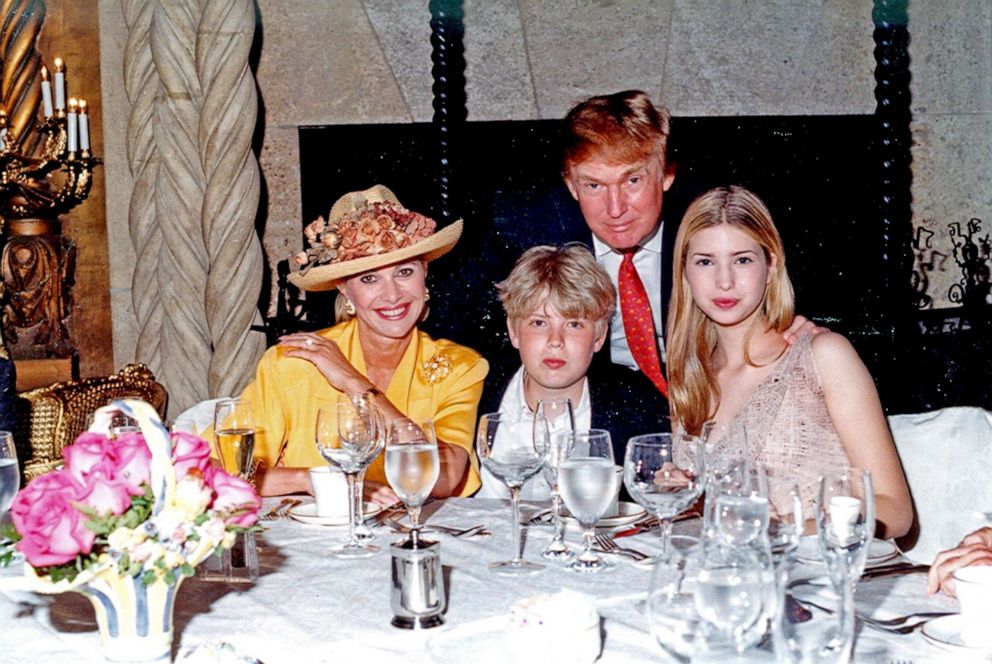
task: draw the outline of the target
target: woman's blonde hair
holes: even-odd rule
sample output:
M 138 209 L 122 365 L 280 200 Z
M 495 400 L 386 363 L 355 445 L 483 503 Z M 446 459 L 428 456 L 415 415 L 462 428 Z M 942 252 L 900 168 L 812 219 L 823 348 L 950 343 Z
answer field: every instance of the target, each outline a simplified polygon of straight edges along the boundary
M 712 363 L 712 357 L 717 341 L 715 325 L 694 302 L 685 273 L 689 241 L 701 230 L 723 224 L 728 224 L 744 232 L 760 245 L 771 272 L 760 307 L 761 314 L 745 337 L 745 361 L 755 367 L 749 355 L 749 343 L 757 324 L 764 323 L 768 329 L 782 332 L 790 326 L 794 317 L 794 292 L 786 269 L 783 243 L 766 206 L 758 196 L 739 185 L 713 189 L 701 195 L 690 205 L 683 218 L 675 241 L 673 290 L 668 311 L 666 337 L 666 365 L 669 375 L 669 400 L 672 414 L 688 432 L 698 433 L 705 421 L 713 416 L 719 403 L 720 395 Z
M 514 323 L 530 314 L 542 303 L 548 303 L 561 315 L 568 318 L 595 320 L 597 334 L 602 333 L 614 309 L 616 300 L 615 289 L 607 274 L 587 248 L 576 242 L 559 247 L 543 245 L 530 248 L 519 257 L 507 279 L 496 285 L 499 298 L 510 321 Z

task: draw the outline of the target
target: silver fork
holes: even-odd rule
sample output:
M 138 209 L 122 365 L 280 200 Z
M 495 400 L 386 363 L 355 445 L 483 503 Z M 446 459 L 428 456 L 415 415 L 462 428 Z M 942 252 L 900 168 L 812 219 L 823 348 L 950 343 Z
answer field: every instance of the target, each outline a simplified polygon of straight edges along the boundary
M 603 552 L 626 556 L 636 561 L 645 561 L 652 557 L 634 549 L 619 546 L 613 539 L 604 533 L 597 533 L 594 538 L 595 543 Z
M 870 617 L 857 614 L 856 617 L 867 625 L 881 631 L 899 634 L 908 634 L 916 630 L 926 624 L 927 620 L 920 620 L 911 624 L 899 624 L 893 625 L 888 621 L 875 619 Z M 834 614 L 835 611 L 810 601 L 804 598 L 795 598 L 800 604 L 809 607 L 814 608 L 829 614 Z M 929 614 L 919 614 L 914 617 L 921 618 Z M 911 615 L 906 617 L 906 621 L 915 616 Z
M 266 521 L 278 520 L 288 515 L 289 511 L 301 503 L 301 500 L 289 498 L 285 498 L 275 507 L 265 514 L 262 515 L 261 520 Z
M 483 523 L 469 528 L 459 529 L 432 524 L 425 524 L 420 527 L 421 532 L 434 531 L 450 535 L 454 537 L 485 536 L 490 536 L 491 532 L 485 529 Z M 413 529 L 409 526 L 401 523 L 394 519 L 385 519 L 383 522 L 394 530 L 401 533 L 406 534 L 410 533 Z

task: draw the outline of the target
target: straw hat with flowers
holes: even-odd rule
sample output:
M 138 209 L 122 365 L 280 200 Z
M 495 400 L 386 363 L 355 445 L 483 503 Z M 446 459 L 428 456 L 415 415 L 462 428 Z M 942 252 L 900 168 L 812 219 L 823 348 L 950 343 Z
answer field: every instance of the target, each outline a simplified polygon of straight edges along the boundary
M 290 282 L 304 290 L 323 291 L 336 289 L 341 279 L 417 257 L 429 262 L 449 252 L 457 242 L 462 232 L 462 220 L 457 221 L 438 231 L 434 220 L 403 207 L 391 190 L 380 184 L 366 190 L 348 193 L 335 202 L 326 221 L 321 217 L 307 226 L 304 231 L 309 247 L 295 256 L 294 261 L 300 270 L 289 275 Z

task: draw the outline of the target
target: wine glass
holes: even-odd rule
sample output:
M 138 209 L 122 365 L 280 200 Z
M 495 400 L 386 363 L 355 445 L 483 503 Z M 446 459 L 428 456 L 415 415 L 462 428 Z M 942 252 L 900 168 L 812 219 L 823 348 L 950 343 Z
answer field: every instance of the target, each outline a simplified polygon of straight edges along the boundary
M 591 429 L 587 431 L 577 431 L 572 433 L 563 459 L 559 465 L 558 478 L 561 495 L 572 516 L 578 521 L 583 531 L 585 547 L 581 554 L 567 565 L 567 569 L 578 572 L 596 572 L 614 567 L 612 562 L 600 558 L 592 549 L 596 523 L 609 507 L 617 490 L 617 477 L 614 466 L 614 456 L 610 434 L 605 430 Z
M 767 483 L 769 514 L 768 535 L 771 552 L 776 568 L 780 568 L 797 549 L 805 526 L 803 503 L 796 481 L 789 478 L 768 474 Z
M 554 523 L 554 534 L 552 540 L 542 553 L 543 558 L 555 560 L 567 560 L 572 558 L 574 554 L 564 542 L 561 515 L 561 497 L 558 484 L 558 467 L 565 453 L 562 444 L 567 444 L 569 438 L 560 434 L 570 434 L 574 429 L 574 414 L 571 400 L 567 398 L 539 399 L 536 408 L 533 425 L 534 446 L 546 457 L 544 469 L 545 475 L 551 488 L 552 508 Z
M 760 546 L 764 546 L 767 538 L 769 519 L 769 510 L 767 476 L 761 463 L 757 465 L 738 467 L 733 474 L 724 476 L 718 480 L 708 481 L 706 500 L 716 504 L 712 507 L 713 529 L 725 543 L 734 546 L 749 546 L 761 539 Z
M 439 476 L 440 466 L 438 449 L 433 421 L 429 420 L 418 425 L 405 417 L 388 422 L 385 450 L 385 472 L 387 481 L 408 510 L 412 527 L 410 538 L 415 545 L 418 541 L 420 526 L 419 522 L 421 507 L 435 485 Z
M 691 588 L 697 570 L 690 564 L 689 555 L 673 550 L 668 555 L 667 564 L 654 566 L 647 597 L 646 608 L 650 632 L 667 655 L 679 662 L 689 662 L 700 648 L 701 621 L 696 609 L 694 595 Z
M 333 406 L 329 405 L 319 407 L 315 437 L 318 451 L 328 463 L 341 469 L 346 476 L 349 493 L 349 534 L 346 542 L 331 549 L 332 555 L 341 558 L 367 557 L 380 551 L 377 545 L 362 542 L 356 535 L 356 520 L 361 513 L 360 502 L 362 498 L 358 493 L 357 477 L 383 449 L 385 437 L 380 415 L 369 400 L 360 395 L 350 395 Z
M 20 475 L 18 459 L 12 433 L 8 431 L 0 431 L 0 522 L 4 517 L 20 487 Z
M 215 405 L 214 420 L 215 443 L 224 469 L 229 473 L 246 479 L 251 467 L 254 446 L 255 432 L 251 401 L 247 399 L 238 398 L 221 400 Z
M 726 541 L 716 545 L 704 546 L 694 594 L 694 605 L 701 620 L 706 649 L 719 652 L 729 647 L 741 653 L 761 640 L 778 606 L 775 579 L 767 552 L 753 546 L 740 547 Z
M 492 413 L 481 416 L 477 433 L 476 448 L 480 461 L 487 470 L 508 487 L 511 499 L 512 513 L 513 556 L 511 560 L 490 563 L 488 567 L 501 574 L 531 574 L 543 569 L 543 565 L 522 560 L 520 552 L 520 527 L 519 504 L 520 488 L 526 480 L 541 470 L 545 459 L 534 446 L 531 425 L 500 413 Z
M 646 508 L 654 511 L 661 524 L 661 552 L 659 560 L 666 557 L 671 545 L 672 524 L 675 517 L 694 503 L 702 493 L 705 482 L 704 443 L 697 437 L 667 433 L 638 435 L 629 440 L 626 450 L 624 466 L 624 483 L 632 498 Z
M 855 624 L 854 597 L 855 586 L 865 567 L 869 548 L 875 534 L 875 504 L 870 473 L 863 469 L 850 468 L 839 474 L 827 474 L 820 478 L 818 498 L 815 510 L 819 547 L 832 584 L 841 601 L 836 630 L 824 649 L 835 656 L 835 661 L 848 661 L 853 645 Z

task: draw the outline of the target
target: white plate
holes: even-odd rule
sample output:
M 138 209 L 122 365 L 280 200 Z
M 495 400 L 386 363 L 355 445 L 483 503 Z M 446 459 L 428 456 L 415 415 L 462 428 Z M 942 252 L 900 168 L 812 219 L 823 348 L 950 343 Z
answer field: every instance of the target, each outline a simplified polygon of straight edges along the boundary
M 316 503 L 308 503 L 296 507 L 290 510 L 289 514 L 291 518 L 301 522 L 313 525 L 332 526 L 339 526 L 348 525 L 348 516 L 339 516 L 321 517 L 316 515 Z M 367 518 L 376 514 L 382 509 L 379 504 L 372 502 L 364 502 L 363 518 Z
M 962 617 L 959 613 L 941 617 L 928 621 L 922 628 L 922 634 L 928 641 L 945 648 L 958 649 L 971 652 L 992 652 L 992 646 L 982 647 L 967 645 L 961 639 L 961 627 Z
M 614 528 L 634 523 L 644 517 L 647 514 L 645 508 L 638 504 L 630 502 L 618 502 L 618 515 L 610 517 L 605 517 L 599 520 L 596 525 L 597 528 Z M 562 518 L 566 526 L 575 528 L 579 528 L 578 522 L 568 513 L 567 509 L 563 505 L 562 514 Z
M 900 552 L 892 542 L 876 538 L 870 543 L 867 560 L 866 567 L 880 564 L 898 556 Z M 800 542 L 796 550 L 796 558 L 804 563 L 815 564 L 822 564 L 817 535 L 809 535 L 801 538 Z

